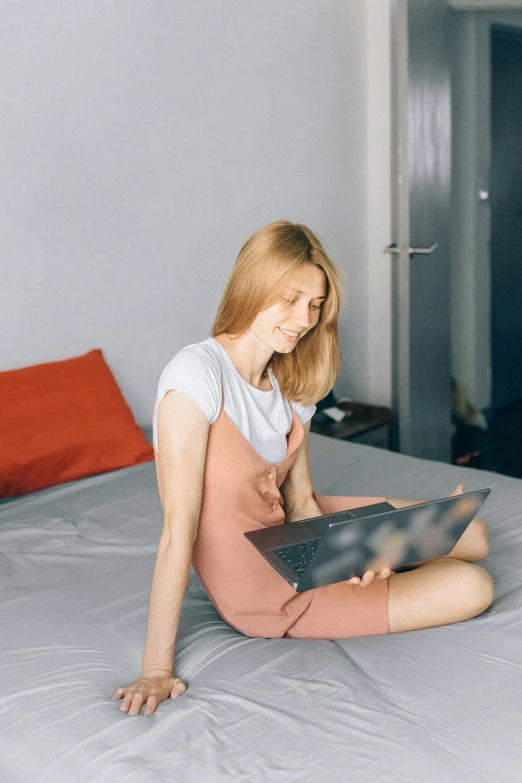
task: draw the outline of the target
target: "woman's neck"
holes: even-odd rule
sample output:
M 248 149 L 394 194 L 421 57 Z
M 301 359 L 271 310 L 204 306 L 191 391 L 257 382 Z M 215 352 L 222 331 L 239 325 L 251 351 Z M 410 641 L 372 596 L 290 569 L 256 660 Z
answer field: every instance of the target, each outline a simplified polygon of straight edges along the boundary
M 227 334 L 223 333 L 213 338 L 226 350 L 239 373 L 249 384 L 263 391 L 269 391 L 272 387 L 270 378 L 266 368 L 272 354 L 268 355 L 264 346 L 261 346 L 246 334 L 234 339 L 230 338 Z

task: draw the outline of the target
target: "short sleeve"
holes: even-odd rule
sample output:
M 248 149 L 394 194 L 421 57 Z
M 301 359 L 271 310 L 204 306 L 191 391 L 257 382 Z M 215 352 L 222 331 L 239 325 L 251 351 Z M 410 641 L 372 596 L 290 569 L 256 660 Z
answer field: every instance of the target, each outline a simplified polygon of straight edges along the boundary
M 201 409 L 205 414 L 210 424 L 214 423 L 219 414 L 221 406 L 221 371 L 217 359 L 196 345 L 183 348 L 167 365 L 160 376 L 156 400 L 153 433 L 154 445 L 158 451 L 157 428 L 157 412 L 159 404 L 168 391 L 174 389 L 182 392 L 191 398 Z
M 306 406 L 302 405 L 301 403 L 292 401 L 291 405 L 294 409 L 300 420 L 302 425 L 306 424 L 312 417 L 316 411 L 316 405 Z

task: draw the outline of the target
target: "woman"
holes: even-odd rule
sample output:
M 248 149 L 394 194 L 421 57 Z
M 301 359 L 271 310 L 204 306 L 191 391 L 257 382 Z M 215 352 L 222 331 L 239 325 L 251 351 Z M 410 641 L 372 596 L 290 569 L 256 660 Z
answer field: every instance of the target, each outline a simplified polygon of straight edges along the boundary
M 230 625 L 248 636 L 331 639 L 399 632 L 461 621 L 481 613 L 493 600 L 493 583 L 487 571 L 471 563 L 488 554 L 488 531 L 482 520 L 474 519 L 449 556 L 417 564 L 417 569 L 397 574 L 389 569 L 299 593 L 279 576 L 242 534 L 247 530 L 280 524 L 386 500 L 398 507 L 421 501 L 374 497 L 337 497 L 316 495 L 311 486 L 308 438 L 315 403 L 330 391 L 341 369 L 336 328 L 342 290 L 337 271 L 314 232 L 302 225 L 278 220 L 255 233 L 241 249 L 222 299 L 210 338 L 181 350 L 161 373 L 154 412 L 154 443 L 159 491 L 164 511 L 164 522 L 152 583 L 146 641 L 141 676 L 128 687 L 118 688 L 112 699 L 123 699 L 120 709 L 136 716 L 146 701 L 145 714 L 152 714 L 161 701 L 185 693 L 186 683 L 173 675 L 174 644 L 191 562 L 217 611 Z M 461 484 L 453 494 L 465 491 Z

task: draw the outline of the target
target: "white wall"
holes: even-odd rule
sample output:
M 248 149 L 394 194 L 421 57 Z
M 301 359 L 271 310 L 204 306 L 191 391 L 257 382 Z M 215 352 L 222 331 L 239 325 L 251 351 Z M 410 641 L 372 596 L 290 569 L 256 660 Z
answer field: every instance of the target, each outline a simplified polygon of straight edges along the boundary
M 75 356 L 100 346 L 140 424 L 148 423 L 160 372 L 182 346 L 207 338 L 222 291 L 240 247 L 250 234 L 272 220 L 283 218 L 306 223 L 321 236 L 329 253 L 349 275 L 350 286 L 340 323 L 343 366 L 336 393 L 375 402 L 390 402 L 388 258 L 380 253 L 389 240 L 389 109 L 386 102 L 389 68 L 387 0 L 302 0 L 298 2 L 215 0 L 114 0 L 107 3 L 3 0 L 2 7 L 3 44 L 0 53 L 3 89 L 0 143 L 4 152 L 0 192 L 2 280 L 0 370 Z

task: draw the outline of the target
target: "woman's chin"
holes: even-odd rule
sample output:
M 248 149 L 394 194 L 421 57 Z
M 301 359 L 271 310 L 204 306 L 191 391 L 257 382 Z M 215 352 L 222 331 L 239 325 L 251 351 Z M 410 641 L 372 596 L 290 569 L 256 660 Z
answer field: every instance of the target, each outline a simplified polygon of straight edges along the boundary
M 278 344 L 278 345 L 274 350 L 279 353 L 288 353 L 293 351 L 295 347 L 296 343 L 292 344 Z

